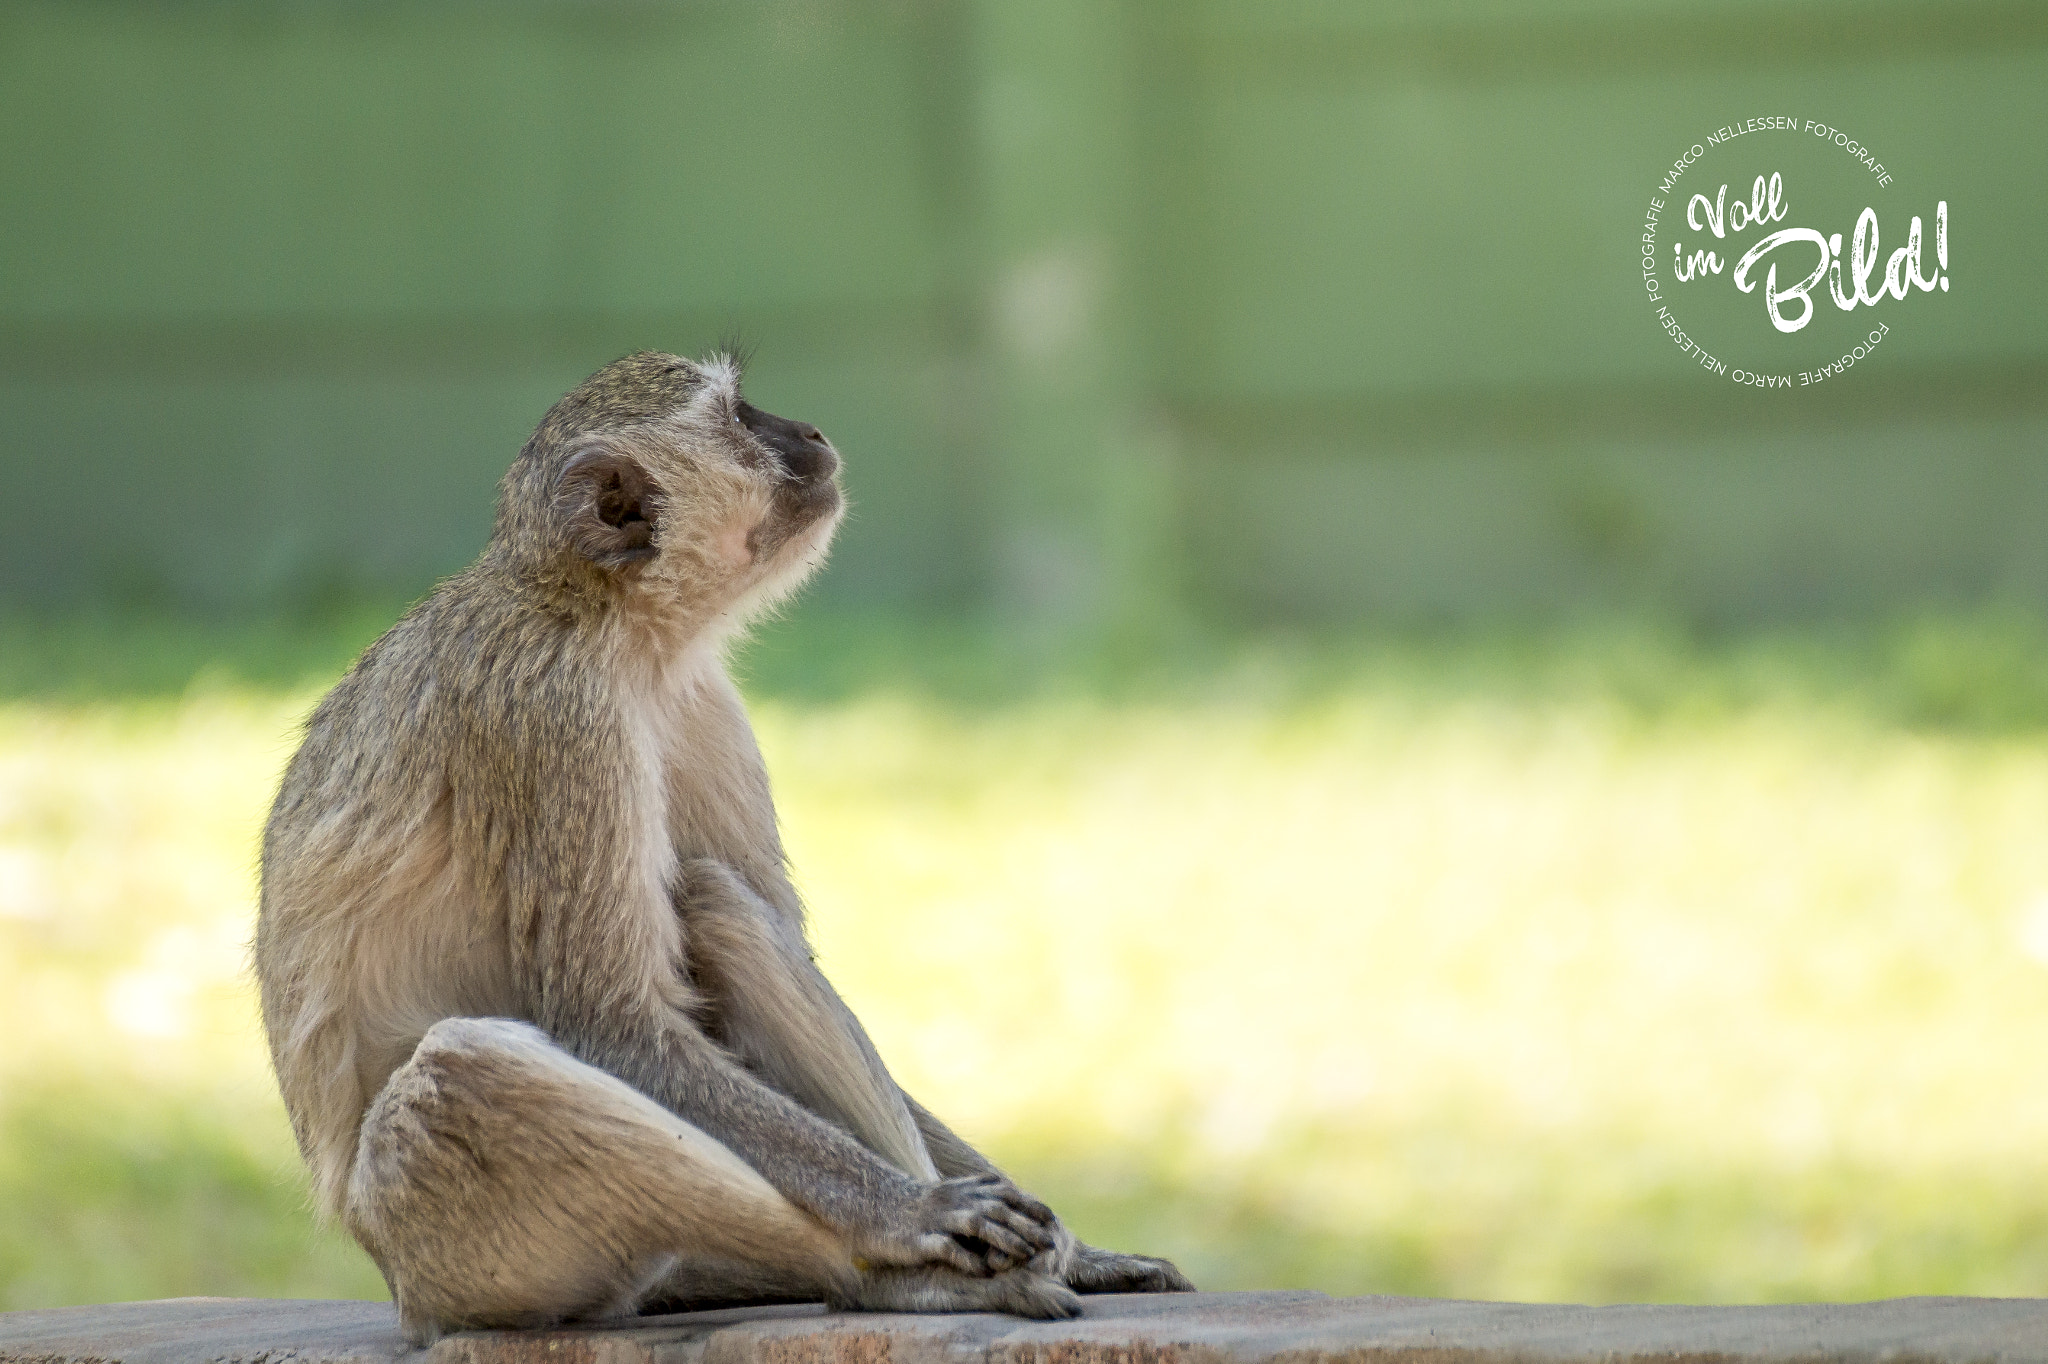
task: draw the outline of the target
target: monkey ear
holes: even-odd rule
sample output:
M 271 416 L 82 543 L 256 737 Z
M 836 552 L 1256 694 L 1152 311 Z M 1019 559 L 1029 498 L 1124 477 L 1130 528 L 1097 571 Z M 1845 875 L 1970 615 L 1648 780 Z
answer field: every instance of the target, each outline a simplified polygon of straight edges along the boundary
M 578 554 L 603 568 L 616 570 L 651 559 L 655 555 L 654 534 L 659 522 L 659 495 L 644 468 L 632 457 L 604 447 L 581 451 L 568 462 L 557 484 L 556 505 L 565 521 L 570 544 Z

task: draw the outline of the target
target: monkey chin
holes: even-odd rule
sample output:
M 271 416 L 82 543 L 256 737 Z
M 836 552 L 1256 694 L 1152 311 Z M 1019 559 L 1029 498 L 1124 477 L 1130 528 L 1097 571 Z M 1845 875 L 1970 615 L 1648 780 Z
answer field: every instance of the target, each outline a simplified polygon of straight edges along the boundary
M 726 630 L 737 630 L 774 609 L 795 593 L 825 561 L 834 535 L 846 511 L 847 499 L 835 483 L 825 483 L 805 492 L 793 507 L 779 499 L 769 517 L 748 535 L 750 547 L 755 550 L 754 569 L 731 604 L 720 613 Z

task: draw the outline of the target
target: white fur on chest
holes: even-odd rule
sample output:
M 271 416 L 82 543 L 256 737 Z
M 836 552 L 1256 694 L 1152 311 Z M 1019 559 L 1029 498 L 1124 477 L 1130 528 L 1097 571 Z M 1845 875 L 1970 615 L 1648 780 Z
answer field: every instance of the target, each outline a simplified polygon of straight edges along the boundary
M 644 805 L 651 823 L 644 836 L 671 873 L 676 862 L 701 856 L 722 861 L 765 892 L 763 875 L 782 881 L 782 851 L 766 772 L 741 700 L 716 653 L 706 650 L 649 673 L 625 700 L 627 726 L 642 760 L 649 799 Z

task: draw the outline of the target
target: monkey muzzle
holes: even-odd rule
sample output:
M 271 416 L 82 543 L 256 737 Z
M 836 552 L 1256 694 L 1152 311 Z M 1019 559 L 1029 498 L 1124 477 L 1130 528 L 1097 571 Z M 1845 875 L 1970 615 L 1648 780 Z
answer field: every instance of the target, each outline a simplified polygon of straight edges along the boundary
M 743 424 L 773 455 L 784 472 L 797 483 L 807 487 L 829 482 L 839 470 L 840 461 L 835 449 L 814 424 L 780 417 L 742 402 L 737 410 Z

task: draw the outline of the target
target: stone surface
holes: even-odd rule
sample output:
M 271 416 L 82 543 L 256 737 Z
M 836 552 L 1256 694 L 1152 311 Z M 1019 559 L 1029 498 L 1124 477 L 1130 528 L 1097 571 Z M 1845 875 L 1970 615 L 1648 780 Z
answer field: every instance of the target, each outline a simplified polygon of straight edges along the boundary
M 1738 1360 L 1934 1364 L 2048 1360 L 2048 1299 L 1911 1298 L 1859 1304 L 1719 1307 L 1535 1305 L 1269 1292 L 1090 1298 L 1084 1318 L 1046 1324 L 990 1315 L 934 1316 L 829 1313 L 817 1306 L 756 1308 L 639 1319 L 629 1325 L 582 1326 L 540 1331 L 465 1333 L 436 1343 L 420 1364 L 1261 1364 L 1541 1364 L 1545 1361 L 1737 1364 Z M 388 1303 L 179 1298 L 166 1301 L 0 1314 L 0 1360 L 18 1364 L 319 1364 L 394 1359 L 407 1353 Z

